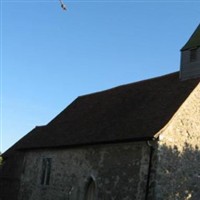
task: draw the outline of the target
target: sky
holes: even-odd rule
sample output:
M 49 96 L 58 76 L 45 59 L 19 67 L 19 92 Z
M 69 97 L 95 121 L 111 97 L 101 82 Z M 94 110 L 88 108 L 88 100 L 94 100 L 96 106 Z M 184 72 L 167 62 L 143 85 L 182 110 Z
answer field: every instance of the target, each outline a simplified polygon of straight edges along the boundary
M 50 121 L 79 96 L 111 88 L 120 85 L 168 74 L 179 70 L 180 62 L 180 49 L 187 41 L 199 23 L 200 9 L 200 1 L 172 1 L 164 0 L 154 1 L 148 0 L 144 1 L 118 0 L 64 0 L 67 10 L 63 11 L 58 0 L 1 0 L 0 17 L 0 85 L 1 92 L 0 113 L 0 151 L 4 152 L 36 126 L 45 125 Z

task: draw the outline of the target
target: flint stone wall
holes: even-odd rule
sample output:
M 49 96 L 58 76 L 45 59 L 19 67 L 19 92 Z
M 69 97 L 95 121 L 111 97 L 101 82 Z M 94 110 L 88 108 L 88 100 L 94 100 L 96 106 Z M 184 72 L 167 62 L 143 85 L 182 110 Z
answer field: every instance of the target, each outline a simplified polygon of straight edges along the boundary
M 92 179 L 95 181 L 96 189 L 96 199 L 103 200 L 144 200 L 146 191 L 149 165 L 149 159 L 150 149 L 146 142 L 134 142 L 132 143 L 95 145 L 84 147 L 68 149 L 46 150 L 40 150 L 27 152 L 25 159 L 25 169 L 21 179 L 21 186 L 19 200 L 69 200 L 84 200 L 89 180 Z M 51 158 L 52 160 L 50 182 L 48 186 L 41 185 L 42 162 L 43 158 Z
M 161 130 L 159 139 L 158 146 L 154 155 L 154 164 L 153 169 L 156 173 L 152 177 L 151 185 L 152 189 L 152 196 L 148 199 L 157 200 L 164 200 L 162 199 L 171 200 L 200 200 L 200 84 L 199 84 L 167 125 L 163 130 Z
M 16 152 L 16 153 L 9 157 L 9 159 L 3 161 L 2 167 L 1 165 L 0 168 L 0 200 L 18 200 L 18 194 L 20 186 L 20 179 L 22 171 L 23 162 L 24 156 L 23 152 Z

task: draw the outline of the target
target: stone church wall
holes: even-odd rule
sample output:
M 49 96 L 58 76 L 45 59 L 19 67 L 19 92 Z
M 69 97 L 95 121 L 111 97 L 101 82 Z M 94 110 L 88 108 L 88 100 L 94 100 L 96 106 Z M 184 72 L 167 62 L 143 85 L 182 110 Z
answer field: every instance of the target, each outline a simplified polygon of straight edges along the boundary
M 6 160 L 4 160 L 2 166 L 0 166 L 0 200 L 16 200 L 18 199 L 18 195 L 20 184 L 20 179 L 21 175 L 23 168 L 22 170 L 24 156 L 23 152 L 16 152 Z
M 84 200 L 89 182 L 92 180 L 95 182 L 95 198 L 101 200 L 144 200 L 146 191 L 149 166 L 149 161 L 150 149 L 146 142 L 134 142 L 132 143 L 111 144 L 84 146 L 86 147 L 51 150 L 41 150 L 27 152 L 25 159 L 25 169 L 21 178 L 20 199 L 21 200 Z M 41 180 L 44 168 L 43 165 L 45 159 L 49 159 L 48 162 L 51 163 L 50 169 L 50 174 L 47 185 L 45 185 L 43 180 Z
M 154 195 L 149 199 L 156 200 L 161 200 L 165 199 L 170 200 L 200 200 L 200 83 L 196 88 L 191 94 L 166 127 L 161 131 L 160 140 L 158 144 L 158 148 L 156 151 L 158 157 L 154 157 L 154 163 L 156 168 L 156 175 L 152 178 L 153 180 L 151 184 L 156 186 L 154 191 Z

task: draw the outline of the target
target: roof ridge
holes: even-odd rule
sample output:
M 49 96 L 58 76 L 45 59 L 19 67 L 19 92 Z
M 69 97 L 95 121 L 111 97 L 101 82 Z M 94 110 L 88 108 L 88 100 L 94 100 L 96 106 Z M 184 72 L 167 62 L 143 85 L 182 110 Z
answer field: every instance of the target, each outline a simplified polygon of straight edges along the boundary
M 139 80 L 135 82 L 126 83 L 124 84 L 115 86 L 108 89 L 102 90 L 99 91 L 86 94 L 85 94 L 78 96 L 78 98 L 82 98 L 90 96 L 97 94 L 99 94 L 110 91 L 120 88 L 132 85 L 135 85 L 143 83 L 150 81 L 153 81 L 158 79 L 162 79 L 162 78 L 171 76 L 179 73 L 179 71 L 175 71 L 177 72 L 173 72 L 168 74 L 162 75 L 155 77 L 148 78 L 143 80 Z

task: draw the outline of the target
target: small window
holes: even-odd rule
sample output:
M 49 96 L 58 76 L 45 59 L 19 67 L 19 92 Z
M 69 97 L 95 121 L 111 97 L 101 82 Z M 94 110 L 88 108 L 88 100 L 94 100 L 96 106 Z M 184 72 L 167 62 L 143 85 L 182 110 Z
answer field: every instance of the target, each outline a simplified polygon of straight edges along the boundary
M 50 158 L 44 158 L 42 161 L 42 168 L 41 181 L 41 185 L 49 185 L 50 179 L 51 167 L 51 163 L 52 159 Z
M 89 181 L 86 192 L 86 198 L 84 199 L 89 200 L 95 200 L 96 198 L 95 199 L 96 193 L 96 186 L 94 180 L 91 178 Z
M 193 62 L 197 60 L 197 48 L 193 49 L 191 49 L 190 52 L 190 62 Z

